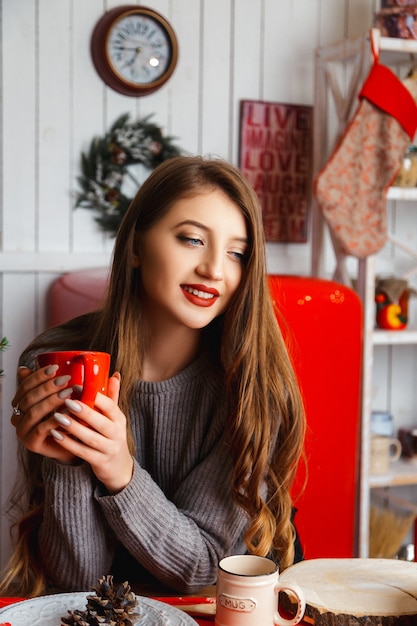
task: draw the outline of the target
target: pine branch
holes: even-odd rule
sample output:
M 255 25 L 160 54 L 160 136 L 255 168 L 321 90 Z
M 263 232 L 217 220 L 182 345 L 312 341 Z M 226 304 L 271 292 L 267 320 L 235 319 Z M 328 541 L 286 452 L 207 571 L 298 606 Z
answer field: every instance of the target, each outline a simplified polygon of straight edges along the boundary
M 171 136 L 164 136 L 160 127 L 151 121 L 152 114 L 129 124 L 129 114 L 122 114 L 112 125 L 107 133 L 101 137 L 94 137 L 90 143 L 88 151 L 81 154 L 81 175 L 76 178 L 80 189 L 76 196 L 75 208 L 81 207 L 93 210 L 97 214 L 95 219 L 102 229 L 115 236 L 132 198 L 127 198 L 121 191 L 124 179 L 129 177 L 139 189 L 139 183 L 128 169 L 130 165 L 142 164 L 145 168 L 152 170 L 165 160 L 182 154 L 182 150 L 175 144 L 175 138 Z

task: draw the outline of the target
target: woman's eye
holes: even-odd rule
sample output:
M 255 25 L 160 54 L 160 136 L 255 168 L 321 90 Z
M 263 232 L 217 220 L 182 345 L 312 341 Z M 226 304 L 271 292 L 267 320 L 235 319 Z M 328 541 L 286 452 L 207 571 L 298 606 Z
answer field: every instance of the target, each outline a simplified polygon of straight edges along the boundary
M 246 255 L 244 252 L 236 251 L 231 251 L 229 254 L 234 258 L 239 261 L 239 262 L 244 263 L 246 259 Z
M 183 235 L 179 235 L 178 238 L 181 241 L 191 246 L 196 246 L 203 245 L 203 241 L 197 237 L 190 237 Z

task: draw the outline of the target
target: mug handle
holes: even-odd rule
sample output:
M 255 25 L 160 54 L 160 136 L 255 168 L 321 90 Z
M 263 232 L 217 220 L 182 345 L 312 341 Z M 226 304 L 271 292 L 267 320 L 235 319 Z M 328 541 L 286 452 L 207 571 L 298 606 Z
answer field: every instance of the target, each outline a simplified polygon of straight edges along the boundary
M 390 441 L 390 462 L 393 462 L 399 459 L 401 455 L 402 451 L 402 445 L 400 441 L 396 439 L 391 439 Z M 391 453 L 392 448 L 393 450 L 393 454 L 391 454 Z
M 75 360 L 80 360 L 83 362 L 84 370 L 84 382 L 80 400 L 84 403 L 93 408 L 98 390 L 97 377 L 99 370 L 99 360 L 96 355 L 89 353 L 83 353 L 77 356 Z
M 278 609 L 274 616 L 274 624 L 278 626 L 294 626 L 300 622 L 304 615 L 305 611 L 305 597 L 303 592 L 299 586 L 295 584 L 288 585 L 288 584 L 277 582 L 274 588 L 274 592 L 278 595 L 279 591 L 285 591 L 296 598 L 297 602 L 297 612 L 293 618 L 287 619 L 281 616 Z

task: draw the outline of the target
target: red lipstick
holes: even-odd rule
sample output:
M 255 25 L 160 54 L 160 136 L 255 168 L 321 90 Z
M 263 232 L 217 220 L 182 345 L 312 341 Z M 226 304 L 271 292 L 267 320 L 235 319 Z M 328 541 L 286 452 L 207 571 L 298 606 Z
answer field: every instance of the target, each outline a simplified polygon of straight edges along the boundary
M 184 284 L 180 286 L 185 297 L 191 303 L 201 307 L 209 307 L 213 305 L 216 301 L 220 294 L 216 289 L 208 287 L 204 285 L 198 284 Z

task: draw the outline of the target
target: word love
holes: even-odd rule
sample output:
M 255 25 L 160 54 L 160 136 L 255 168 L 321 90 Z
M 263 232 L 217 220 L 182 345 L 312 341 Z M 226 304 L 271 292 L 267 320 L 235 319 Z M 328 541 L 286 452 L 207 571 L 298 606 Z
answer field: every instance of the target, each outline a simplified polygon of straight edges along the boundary
M 257 193 L 262 206 L 265 232 L 267 240 L 282 242 L 302 242 L 306 240 L 307 214 L 311 191 L 312 107 L 255 101 L 243 101 L 241 107 L 241 137 L 240 168 Z

